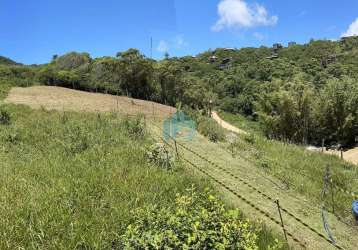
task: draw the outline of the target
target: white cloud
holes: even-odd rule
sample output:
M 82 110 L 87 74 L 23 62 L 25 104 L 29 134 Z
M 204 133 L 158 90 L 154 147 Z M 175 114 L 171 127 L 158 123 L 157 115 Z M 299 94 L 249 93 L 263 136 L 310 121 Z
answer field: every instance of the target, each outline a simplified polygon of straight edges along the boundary
M 212 31 L 220 31 L 226 28 L 248 28 L 258 26 L 266 26 L 275 25 L 278 20 L 278 16 L 270 16 L 267 11 L 262 5 L 256 4 L 250 6 L 243 0 L 222 0 L 218 5 L 218 11 L 219 19 L 216 24 L 212 26 Z
M 358 17 L 349 27 L 347 31 L 341 35 L 343 36 L 341 37 L 357 36 L 358 36 Z
M 158 45 L 157 47 L 157 51 L 164 53 L 164 52 L 168 52 L 169 48 L 169 46 L 167 42 L 163 40 L 161 40 Z

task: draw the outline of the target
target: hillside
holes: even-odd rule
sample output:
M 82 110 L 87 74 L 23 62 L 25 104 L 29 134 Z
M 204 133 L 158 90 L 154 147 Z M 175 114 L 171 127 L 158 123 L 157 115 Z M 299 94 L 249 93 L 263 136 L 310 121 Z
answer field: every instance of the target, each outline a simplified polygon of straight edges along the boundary
M 324 155 L 307 152 L 299 147 L 293 146 L 288 146 L 278 142 L 266 140 L 262 137 L 247 135 L 241 135 L 233 142 L 229 141 L 217 143 L 210 142 L 207 138 L 197 134 L 191 141 L 183 141 L 179 138 L 177 144 L 180 154 L 179 158 L 185 163 L 192 162 L 198 167 L 194 168 L 189 164 L 185 164 L 185 169 L 190 173 L 210 179 L 214 178 L 214 182 L 222 197 L 227 203 L 239 208 L 250 218 L 262 220 L 278 234 L 281 229 L 267 217 L 258 212 L 247 204 L 247 200 L 257 206 L 273 218 L 277 218 L 277 211 L 272 200 L 267 201 L 267 196 L 280 199 L 281 205 L 291 214 L 301 219 L 317 232 L 326 237 L 326 233 L 322 227 L 321 214 L 321 190 L 323 185 L 322 181 L 326 165 L 329 164 L 334 167 L 333 178 L 336 188 L 351 189 L 356 189 L 356 171 L 350 166 L 336 158 Z M 89 98 L 88 93 L 53 87 L 36 87 L 26 89 L 16 88 L 11 91 L 9 96 L 6 100 L 7 103 L 22 99 L 21 104 L 28 104 L 36 108 L 42 107 L 42 110 L 65 109 L 83 111 L 82 102 L 87 107 L 86 111 L 104 111 L 119 115 L 134 114 L 140 110 L 128 109 L 121 109 L 122 105 L 128 107 L 126 102 L 119 102 L 119 109 L 112 111 L 117 105 L 112 98 L 119 98 L 114 96 L 91 93 Z M 328 223 L 338 244 L 348 249 L 352 249 L 356 241 L 356 229 L 352 224 L 352 218 L 349 212 L 351 197 L 342 193 L 335 191 L 335 213 L 328 212 Z M 285 221 L 288 232 L 294 232 L 294 237 L 309 249 L 329 249 L 333 246 L 285 212 Z M 162 125 L 162 119 L 147 119 L 149 133 L 159 142 L 163 136 Z M 172 113 L 170 108 L 165 109 L 162 105 L 156 105 L 156 112 L 161 112 L 163 118 Z M 105 104 L 108 100 L 112 100 L 105 109 L 98 110 L 97 96 Z M 290 238 L 290 244 L 299 248 L 299 244 Z M 243 201 L 238 198 L 237 193 L 247 199 Z M 297 175 L 295 170 L 300 169 L 303 175 Z M 332 205 L 328 199 L 326 205 L 329 209 Z M 309 178 L 304 176 L 320 176 L 320 178 Z M 53 92 L 56 98 L 50 98 Z M 57 112 L 50 112 L 52 116 Z
M 0 67 L 0 81 L 14 86 L 28 86 L 34 83 L 53 86 L 60 86 L 80 90 L 113 94 L 158 102 L 172 106 L 189 107 L 193 109 L 208 110 L 211 102 L 216 108 L 236 114 L 241 114 L 258 123 L 267 137 L 297 143 L 320 145 L 324 139 L 326 146 L 342 145 L 344 147 L 351 147 L 357 142 L 355 137 L 358 133 L 358 89 L 357 85 L 358 73 L 358 37 L 348 37 L 338 41 L 322 40 L 313 40 L 303 45 L 291 43 L 288 47 L 277 44 L 272 47 L 248 48 L 235 49 L 225 48 L 206 51 L 194 57 L 190 56 L 179 58 L 171 57 L 158 61 L 147 58 L 136 49 L 120 52 L 114 57 L 91 58 L 90 54 L 71 52 L 55 58 L 47 64 L 35 67 Z
M 6 57 L 0 56 L 0 65 L 19 65 L 18 63 Z
M 170 148 L 160 143 L 161 139 L 154 134 L 156 124 L 160 124 L 165 117 L 172 114 L 173 108 L 158 104 L 129 98 L 83 92 L 55 87 L 13 88 L 5 103 L 0 106 L 0 149 L 1 189 L 0 210 L 3 215 L 0 220 L 0 249 L 24 248 L 29 249 L 132 249 L 155 245 L 159 248 L 170 245 L 175 249 L 181 249 L 187 246 L 194 245 L 200 249 L 212 249 L 217 243 L 227 248 L 267 249 L 269 246 L 284 250 L 290 249 L 277 232 L 272 232 L 261 222 L 254 223 L 246 219 L 240 211 L 222 203 L 216 196 L 221 193 L 214 191 L 212 184 L 203 177 L 189 170 Z M 155 117 L 151 112 L 154 105 Z M 14 101 L 21 105 L 10 104 Z M 102 106 L 97 105 L 99 100 Z M 30 109 L 27 104 L 36 110 Z

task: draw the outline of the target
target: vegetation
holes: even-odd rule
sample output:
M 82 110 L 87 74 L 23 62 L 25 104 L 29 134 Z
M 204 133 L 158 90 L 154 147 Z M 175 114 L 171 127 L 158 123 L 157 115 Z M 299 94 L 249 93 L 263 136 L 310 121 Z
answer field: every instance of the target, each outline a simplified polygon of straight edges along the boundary
M 0 151 L 1 165 L 0 190 L 2 194 L 0 201 L 0 249 L 24 248 L 29 249 L 99 249 L 120 248 L 120 242 L 128 242 L 124 239 L 131 234 L 128 225 L 140 225 L 141 230 L 150 232 L 153 225 L 144 226 L 145 216 L 138 221 L 139 213 L 132 213 L 133 208 L 143 211 L 160 204 L 161 210 L 157 211 L 159 216 L 167 211 L 178 211 L 175 204 L 176 194 L 187 194 L 187 188 L 196 187 L 195 201 L 189 211 L 189 203 L 187 208 L 188 218 L 194 219 L 202 212 L 197 204 L 201 204 L 213 212 L 222 213 L 221 217 L 206 217 L 206 223 L 227 223 L 232 227 L 231 236 L 237 227 L 243 234 L 232 240 L 233 244 L 248 244 L 265 250 L 267 245 L 276 246 L 275 237 L 266 229 L 259 225 L 248 224 L 244 218 L 236 216 L 236 221 L 229 221 L 225 214 L 229 212 L 213 200 L 208 200 L 204 190 L 209 184 L 185 171 L 179 162 L 175 162 L 175 167 L 170 171 L 164 171 L 159 163 L 148 159 L 147 151 L 153 143 L 146 132 L 145 126 L 138 117 L 131 119 L 119 117 L 115 114 L 95 114 L 61 113 L 50 111 L 35 111 L 23 106 L 7 105 L 1 107 L 3 117 L 11 117 L 10 121 L 0 125 Z M 165 230 L 158 225 L 155 230 Z M 206 234 L 210 232 L 202 229 L 202 233 Z M 181 231 L 177 235 L 183 235 L 186 231 Z M 154 235 L 160 231 L 152 231 Z M 143 247 L 147 242 L 141 242 Z M 192 224 L 188 221 L 187 227 Z
M 174 249 L 259 249 L 257 244 L 260 232 L 253 227 L 252 223 L 244 219 L 239 210 L 226 210 L 221 202 L 208 192 L 199 194 L 191 190 L 187 195 L 177 196 L 174 207 L 170 208 L 164 208 L 157 206 L 148 207 L 144 209 L 138 209 L 135 214 L 133 223 L 129 225 L 125 233 L 122 237 L 122 244 L 123 249 L 163 249 L 167 248 Z M 283 247 L 276 242 L 271 246 L 264 246 L 268 249 L 278 249 Z
M 1 58 L 0 71 L 0 82 L 5 82 L 20 86 L 27 86 L 37 82 L 48 85 L 53 85 L 85 90 L 132 96 L 137 98 L 153 100 L 174 106 L 181 103 L 195 109 L 208 109 L 210 99 L 225 111 L 244 115 L 263 124 L 265 134 L 269 137 L 292 142 L 318 144 L 324 139 L 328 145 L 338 144 L 349 146 L 355 143 L 355 137 L 358 133 L 358 64 L 356 60 L 358 37 L 349 37 L 336 42 L 326 40 L 313 41 L 304 45 L 295 45 L 280 49 L 264 47 L 235 50 L 217 49 L 213 51 L 207 51 L 195 57 L 171 58 L 167 56 L 163 61 L 155 61 L 147 58 L 135 49 L 117 53 L 116 57 L 104 57 L 92 59 L 88 53 L 71 52 L 62 56 L 55 56 L 49 64 L 37 66 L 25 66 L 16 64 L 9 59 Z
M 134 119 L 118 118 L 114 114 L 98 115 L 33 111 L 24 107 L 11 105 L 0 108 L 1 169 L 0 190 L 4 194 L 1 199 L 0 248 L 72 248 L 111 248 L 123 243 L 127 247 L 149 247 L 152 243 L 159 247 L 166 243 L 164 237 L 174 237 L 171 244 L 176 247 L 193 246 L 205 247 L 218 246 L 229 247 L 234 246 L 265 249 L 269 246 L 287 248 L 275 245 L 272 235 L 247 223 L 238 212 L 228 211 L 214 198 L 204 192 L 205 182 L 188 174 L 162 146 L 150 146 L 154 143 L 148 136 L 144 119 L 138 117 Z M 243 122 L 253 133 L 249 136 L 241 136 L 226 146 L 264 171 L 277 177 L 288 188 L 293 189 L 319 203 L 325 168 L 333 165 L 334 186 L 350 190 L 356 187 L 357 174 L 352 167 L 336 158 L 308 152 L 299 146 L 284 144 L 288 142 L 319 145 L 324 138 L 327 145 L 340 144 L 344 146 L 354 145 L 358 132 L 358 36 L 336 41 L 312 41 L 308 44 L 291 46 L 277 50 L 265 47 L 234 50 L 219 49 L 205 52 L 194 57 L 169 58 L 159 61 L 148 59 L 136 49 L 120 52 L 114 57 L 91 58 L 90 54 L 73 52 L 60 56 L 54 56 L 50 63 L 43 65 L 22 65 L 0 56 L 0 98 L 4 98 L 11 86 L 28 86 L 40 84 L 115 94 L 156 101 L 166 104 L 183 106 L 198 123 L 198 130 L 214 142 L 224 141 L 225 133 L 215 122 L 205 116 L 210 109 L 211 102 L 226 113 L 224 118 L 231 122 Z M 352 198 L 337 192 L 334 205 L 339 215 L 346 216 Z M 188 195 L 185 190 L 194 183 L 198 193 Z M 220 235 L 209 230 L 222 230 L 221 226 L 229 231 Z M 173 222 L 166 232 L 163 228 L 168 218 Z M 182 229 L 174 236 L 175 225 Z M 183 220 L 182 212 L 188 213 L 187 221 Z M 208 218 L 202 211 L 211 212 Z M 278 139 L 284 142 L 273 141 L 266 138 Z M 217 236 L 207 240 L 211 233 Z M 132 207 L 139 208 L 132 214 Z M 234 231 L 241 232 L 238 238 Z M 183 194 L 175 199 L 177 193 Z M 159 210 L 154 204 L 160 204 Z
M 341 188 L 345 190 L 358 190 L 358 173 L 355 166 L 341 160 L 336 156 L 323 154 L 316 152 L 310 152 L 301 146 L 289 144 L 273 140 L 268 140 L 261 134 L 251 130 L 251 134 L 239 136 L 233 141 L 224 145 L 229 151 L 233 151 L 235 155 L 243 158 L 257 166 L 266 175 L 270 175 L 274 176 L 279 180 L 278 184 L 282 189 L 293 190 L 305 196 L 309 200 L 315 203 L 319 206 L 322 202 L 321 192 L 324 185 L 324 178 L 326 170 L 329 166 L 334 187 Z M 326 201 L 330 210 L 334 207 L 336 214 L 348 221 L 352 219 L 350 210 L 352 198 L 350 195 L 335 189 L 334 194 L 334 205 L 331 199 Z M 225 120 L 238 127 L 240 127 L 244 119 L 228 113 L 219 113 Z M 247 125 L 253 122 L 246 121 Z

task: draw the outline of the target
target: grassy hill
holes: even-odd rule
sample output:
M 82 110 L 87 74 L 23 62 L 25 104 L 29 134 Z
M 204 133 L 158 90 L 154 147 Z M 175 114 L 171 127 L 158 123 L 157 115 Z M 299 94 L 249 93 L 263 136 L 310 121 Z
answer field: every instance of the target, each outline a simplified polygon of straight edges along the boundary
M 215 244 L 209 242 L 222 241 L 223 245 L 232 243 L 265 249 L 269 246 L 275 246 L 279 249 L 289 249 L 282 239 L 262 224 L 246 221 L 241 212 L 231 210 L 228 206 L 222 207 L 220 201 L 213 197 L 219 193 L 205 191 L 206 188 L 213 189 L 208 181 L 188 170 L 182 162 L 175 160 L 171 163 L 172 170 L 166 170 L 160 161 L 153 161 L 148 156 L 157 140 L 151 135 L 149 127 L 142 116 L 132 118 L 116 112 L 94 113 L 82 113 L 47 110 L 45 106 L 36 111 L 22 105 L 2 104 L 0 108 L 0 170 L 0 188 L 2 195 L 0 201 L 0 249 L 24 248 L 29 249 L 123 249 L 124 245 L 129 249 L 134 246 L 167 245 L 166 234 L 179 237 L 170 244 Z M 169 229 L 168 220 L 181 220 L 172 225 L 173 233 Z M 227 235 L 220 233 L 219 224 L 226 228 Z M 195 239 L 188 237 L 196 232 L 202 237 Z M 207 230 L 218 233 L 217 239 L 210 235 Z M 192 230 L 193 224 L 201 222 L 202 226 Z M 170 216 L 160 225 L 160 219 L 166 216 Z M 205 217 L 202 211 L 207 211 L 209 218 Z M 138 227 L 138 231 L 131 231 L 132 227 Z M 207 234 L 208 240 L 200 240 Z M 184 217 L 181 208 L 187 211 Z M 141 112 L 132 109 L 133 114 Z M 157 103 L 156 108 L 163 106 Z M 244 234 L 237 238 L 238 233 Z M 278 246 L 275 239 L 279 239 Z
M 280 199 L 283 207 L 305 221 L 301 223 L 285 212 L 284 220 L 287 227 L 307 248 L 320 249 L 332 247 L 326 238 L 327 233 L 322 226 L 321 207 L 324 202 L 328 209 L 329 224 L 339 244 L 350 250 L 358 240 L 350 211 L 352 196 L 351 191 L 358 188 L 356 169 L 336 157 L 307 152 L 300 146 L 287 144 L 287 142 L 319 144 L 323 138 L 329 146 L 339 143 L 345 146 L 353 145 L 358 126 L 358 91 L 357 36 L 335 42 L 323 40 L 276 49 L 267 47 L 234 49 L 219 49 L 204 52 L 195 57 L 169 58 L 159 61 L 150 60 L 133 48 L 114 57 L 91 58 L 89 54 L 72 52 L 56 58 L 47 64 L 35 66 L 17 65 L 6 60 L 0 67 L 0 99 L 8 97 L 4 102 L 29 105 L 39 110 L 33 110 L 21 105 L 1 104 L 0 152 L 2 177 L 0 188 L 3 194 L 0 208 L 3 215 L 0 230 L 1 248 L 110 248 L 125 237 L 128 244 L 145 244 L 157 238 L 160 245 L 176 231 L 176 222 L 179 217 L 182 228 L 199 229 L 205 239 L 211 234 L 204 230 L 212 225 L 227 225 L 235 232 L 247 226 L 255 239 L 248 237 L 248 241 L 262 249 L 275 245 L 274 239 L 279 238 L 279 249 L 289 248 L 276 233 L 283 230 L 268 217 L 277 218 L 277 209 L 272 197 Z M 208 138 L 198 135 L 190 142 L 179 141 L 180 156 L 196 164 L 202 171 L 193 169 L 185 161 L 175 160 L 175 171 L 161 169 L 162 163 L 150 161 L 146 152 L 164 133 L 160 130 L 162 119 L 173 113 L 174 108 L 157 104 L 152 101 L 184 109 L 198 122 L 198 130 Z M 214 106 L 227 112 L 221 114 L 225 120 L 251 133 L 232 138 L 213 121 L 203 115 Z M 322 199 L 323 177 L 328 165 L 333 175 L 334 199 Z M 207 186 L 215 190 L 226 205 L 238 208 L 256 222 L 247 222 L 240 212 L 230 212 L 204 191 Z M 183 211 L 188 212 L 191 219 L 198 216 L 205 221 L 200 228 L 194 220 L 184 220 Z M 173 228 L 163 233 L 164 218 L 171 219 Z M 185 234 L 178 244 L 201 237 Z M 143 112 L 148 120 L 127 117 Z M 199 195 L 187 194 L 193 183 Z M 264 210 L 264 217 L 253 208 L 252 203 Z M 212 212 L 209 217 L 198 212 L 203 208 Z M 275 231 L 271 234 L 262 223 Z M 306 228 L 305 223 L 309 224 L 313 230 Z M 298 245 L 290 239 L 289 244 Z M 49 85 L 25 88 L 34 85 Z M 202 180 L 204 176 L 212 181 Z M 132 211 L 134 206 L 140 211 Z
M 88 98 L 89 93 L 53 87 L 33 87 L 28 89 L 14 88 L 6 102 L 23 99 L 22 104 L 29 104 L 40 110 L 34 112 L 23 106 L 7 106 L 3 107 L 12 115 L 12 123 L 3 127 L 3 142 L 7 150 L 2 154 L 6 171 L 11 172 L 15 166 L 25 166 L 28 172 L 17 172 L 16 178 L 29 179 L 28 173 L 43 181 L 64 176 L 63 181 L 68 187 L 89 182 L 88 178 L 101 188 L 98 195 L 104 190 L 123 189 L 128 196 L 122 201 L 113 201 L 117 206 L 126 207 L 133 197 L 141 197 L 146 201 L 136 207 L 145 207 L 150 206 L 155 190 L 163 186 L 170 186 L 157 199 L 155 203 L 165 207 L 174 202 L 176 192 L 182 193 L 194 183 L 198 188 L 198 193 L 203 193 L 206 186 L 212 186 L 200 178 L 206 176 L 181 160 L 178 164 L 174 173 L 156 169 L 148 163 L 143 149 L 148 147 L 163 136 L 161 129 L 163 117 L 155 116 L 152 121 L 152 103 L 147 102 L 147 136 L 140 138 L 133 137 L 131 133 L 138 131 L 127 126 L 128 119 L 125 114 L 129 111 L 131 115 L 142 111 L 146 112 L 144 107 L 138 110 L 130 107 L 136 104 L 136 99 L 133 104 L 121 101 L 117 105 L 116 96 L 93 94 Z M 214 143 L 199 134 L 189 142 L 179 140 L 181 144 L 192 149 L 220 167 L 220 170 L 178 145 L 181 159 L 186 158 L 193 162 L 212 176 L 217 178 L 250 201 L 259 206 L 274 218 L 277 218 L 277 208 L 265 200 L 244 183 L 238 182 L 236 175 L 270 196 L 279 198 L 282 206 L 295 214 L 324 234 L 320 213 L 320 207 L 323 201 L 321 197 L 325 169 L 328 164 L 332 168 L 334 184 L 341 188 L 354 190 L 357 176 L 352 166 L 335 157 L 306 152 L 302 147 L 266 140 L 254 127 L 255 123 L 244 118 L 220 113 L 226 120 L 249 131 L 254 136 L 238 136 L 234 141 L 230 140 Z M 355 240 L 353 234 L 354 230 L 350 207 L 351 196 L 335 191 L 334 203 L 328 199 L 324 200 L 329 211 L 335 206 L 335 214 L 329 213 L 329 222 L 338 243 L 349 248 Z M 277 234 L 282 230 L 260 214 L 219 185 L 214 185 L 219 195 L 227 205 L 239 208 L 249 218 L 256 222 L 258 218 Z M 314 249 L 330 246 L 303 227 L 285 216 L 285 221 L 290 232 L 294 231 L 296 236 L 310 248 Z M 274 237 L 271 233 L 266 234 L 267 228 L 259 232 L 258 243 L 262 250 L 273 244 Z M 21 189 L 22 196 L 32 196 L 43 191 L 46 187 L 39 182 L 40 189 Z M 82 189 L 78 208 L 92 200 L 85 196 L 94 186 Z M 87 114 L 63 113 L 63 110 L 82 110 L 82 103 L 93 112 Z M 103 175 L 102 171 L 106 171 L 108 179 L 116 176 L 112 181 L 100 182 L 91 176 Z M 129 213 L 118 234 L 123 234 L 128 223 L 132 222 L 135 215 Z M 152 183 L 142 190 L 143 167 L 148 170 L 146 175 Z M 127 175 L 121 176 L 116 171 L 129 171 L 126 165 L 134 171 L 132 179 L 127 180 Z M 159 111 L 167 116 L 171 114 L 169 107 L 167 112 L 159 104 L 155 104 L 155 112 Z M 96 241 L 85 240 L 86 244 L 108 244 L 108 240 L 97 239 Z M 83 175 L 78 182 L 67 183 L 68 172 L 76 179 Z M 102 101 L 102 109 L 95 105 L 97 95 Z M 35 210 L 42 208 L 44 203 L 40 200 Z M 80 173 L 70 171 L 73 166 L 80 169 Z M 52 217 L 54 212 L 49 207 L 47 216 Z M 100 115 L 96 114 L 96 109 L 108 112 Z M 165 179 L 153 179 L 157 173 Z M 20 152 L 25 152 L 24 157 L 17 157 Z M 104 170 L 95 166 L 104 164 Z M 176 187 L 176 178 L 182 179 Z M 66 172 L 61 170 L 62 165 L 66 166 Z M 63 195 L 63 200 L 67 202 L 68 197 Z M 47 111 L 58 107 L 57 111 Z M 15 235 L 23 235 L 20 230 Z M 55 94 L 57 98 L 48 98 Z M 86 214 L 94 212 L 85 210 Z M 291 245 L 296 246 L 294 242 L 290 241 Z M 176 153 L 168 148 L 173 155 Z M 47 173 L 43 168 L 49 168 Z M 45 194 L 43 199 L 49 199 Z M 78 242 L 76 237 L 72 242 Z M 259 223 L 258 229 L 263 226 Z M 130 192 L 132 187 L 135 191 Z M 124 117 L 119 114 L 124 113 Z

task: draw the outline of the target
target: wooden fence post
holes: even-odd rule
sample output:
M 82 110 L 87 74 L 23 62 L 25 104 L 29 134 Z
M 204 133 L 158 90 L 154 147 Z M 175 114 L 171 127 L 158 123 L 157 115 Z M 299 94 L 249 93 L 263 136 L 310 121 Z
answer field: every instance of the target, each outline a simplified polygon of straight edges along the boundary
M 178 148 L 177 147 L 177 143 L 175 139 L 174 140 L 174 141 L 176 153 L 177 158 L 179 159 Z
M 286 231 L 284 225 L 282 216 L 281 211 L 280 205 L 279 202 L 278 198 L 275 202 L 277 205 L 278 210 L 280 218 L 281 224 L 284 234 L 285 239 L 288 244 L 288 241 Z

